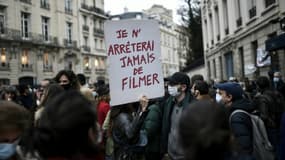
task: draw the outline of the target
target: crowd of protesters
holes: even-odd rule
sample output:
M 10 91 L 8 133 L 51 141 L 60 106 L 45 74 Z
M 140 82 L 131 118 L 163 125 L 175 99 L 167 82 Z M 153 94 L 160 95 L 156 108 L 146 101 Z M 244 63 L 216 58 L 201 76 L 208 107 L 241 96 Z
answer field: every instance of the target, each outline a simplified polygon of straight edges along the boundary
M 135 102 L 110 107 L 110 87 L 103 80 L 91 85 L 87 83 L 84 74 L 76 74 L 69 70 L 62 70 L 52 79 L 43 79 L 38 86 L 21 85 L 15 86 L 1 86 L 0 91 L 1 96 L 0 107 L 0 160 L 131 160 L 206 160 L 210 159 L 219 160 L 285 160 L 285 116 L 284 112 L 285 106 L 285 84 L 282 79 L 280 72 L 271 73 L 269 77 L 261 76 L 252 81 L 245 79 L 241 81 L 234 77 L 230 77 L 228 81 L 215 82 L 217 81 L 206 82 L 201 74 L 190 77 L 184 73 L 178 72 L 164 79 L 165 92 L 163 97 L 151 99 L 143 95 Z M 253 120 L 254 115 L 260 121 L 261 129 L 264 125 L 264 133 L 256 133 L 256 124 Z M 257 144 L 256 139 L 265 141 Z

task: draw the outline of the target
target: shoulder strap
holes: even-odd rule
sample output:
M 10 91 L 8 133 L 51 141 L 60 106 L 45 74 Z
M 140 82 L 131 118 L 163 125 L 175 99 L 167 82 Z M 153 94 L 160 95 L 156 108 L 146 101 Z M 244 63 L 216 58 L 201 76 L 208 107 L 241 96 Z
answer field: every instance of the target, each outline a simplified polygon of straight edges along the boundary
M 249 113 L 245 111 L 240 109 L 237 109 L 233 111 L 230 115 L 229 120 L 231 121 L 232 116 L 236 113 L 244 113 L 250 117 L 251 117 L 251 113 L 250 115 Z

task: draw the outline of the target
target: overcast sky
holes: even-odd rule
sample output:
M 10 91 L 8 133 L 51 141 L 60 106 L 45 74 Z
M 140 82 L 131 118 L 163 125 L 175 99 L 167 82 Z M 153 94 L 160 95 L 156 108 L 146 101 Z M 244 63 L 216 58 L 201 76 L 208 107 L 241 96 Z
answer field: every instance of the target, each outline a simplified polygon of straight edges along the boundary
M 179 16 L 176 15 L 176 11 L 181 5 L 183 1 L 184 0 L 106 0 L 104 1 L 105 5 L 105 10 L 106 12 L 110 11 L 111 15 L 118 14 L 120 14 L 124 12 L 124 7 L 128 8 L 128 11 L 142 11 L 143 9 L 147 9 L 151 7 L 154 4 L 159 4 L 164 6 L 165 8 L 174 10 L 173 11 L 173 14 L 174 20 L 177 24 L 179 21 Z

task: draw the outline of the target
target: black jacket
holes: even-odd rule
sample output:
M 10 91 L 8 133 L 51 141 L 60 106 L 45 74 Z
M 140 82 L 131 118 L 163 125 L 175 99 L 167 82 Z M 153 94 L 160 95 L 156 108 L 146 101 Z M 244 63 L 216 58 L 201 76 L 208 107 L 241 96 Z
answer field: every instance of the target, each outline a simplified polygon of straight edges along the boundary
M 142 148 L 147 144 L 145 143 L 144 145 L 142 141 L 147 142 L 147 137 L 142 137 L 141 132 L 142 125 L 146 116 L 147 112 L 143 112 L 141 115 L 137 115 L 133 116 L 131 114 L 125 113 L 121 113 L 116 117 L 115 117 L 113 121 L 112 136 L 115 143 L 114 152 L 114 157 L 116 160 L 127 159 L 139 159 L 136 157 L 140 157 L 140 154 L 134 153 L 135 152 L 141 152 L 139 151 L 134 151 L 139 149 L 136 148 Z
M 250 116 L 244 113 L 239 112 L 232 115 L 232 116 L 230 120 L 230 124 L 232 132 L 233 133 L 240 150 L 241 150 L 241 152 L 249 154 L 252 154 L 253 150 L 253 141 L 252 124 Z M 236 110 L 239 109 L 246 111 L 250 113 L 254 111 L 255 108 L 254 107 L 247 99 L 238 99 L 240 100 L 235 100 L 232 104 L 230 111 L 230 113 L 231 113 Z

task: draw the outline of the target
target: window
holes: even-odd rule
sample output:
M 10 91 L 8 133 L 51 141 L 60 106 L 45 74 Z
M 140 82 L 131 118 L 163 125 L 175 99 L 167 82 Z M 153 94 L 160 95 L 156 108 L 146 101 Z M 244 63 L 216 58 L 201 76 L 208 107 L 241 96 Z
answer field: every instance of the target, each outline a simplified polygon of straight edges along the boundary
M 275 3 L 276 0 L 265 0 L 265 8 L 269 7 L 270 6 Z
M 94 44 L 95 42 L 94 46 L 95 44 L 95 49 L 99 48 L 98 47 L 98 41 L 95 37 Z
M 0 9 L 0 34 L 4 34 L 5 32 L 5 17 L 4 14 L 5 16 L 5 11 L 2 9 Z
M 214 58 L 213 61 L 213 67 L 214 75 L 213 75 L 215 79 L 217 77 L 217 73 L 216 70 L 217 72 L 216 67 L 216 62 Z
M 103 40 L 100 40 L 100 49 L 104 49 L 103 42 Z
M 88 44 L 88 37 L 86 35 L 84 38 L 84 45 L 87 46 Z
M 95 68 L 98 68 L 99 67 L 99 63 L 98 58 L 95 58 L 94 62 Z
M 256 17 L 256 0 L 250 0 L 248 1 L 249 11 L 249 17 L 250 19 L 254 17 L 255 15 Z
M 208 72 L 208 79 L 209 79 L 213 78 L 211 76 L 211 72 L 210 61 L 207 62 Z
M 83 15 L 83 21 L 84 25 L 87 25 L 87 16 Z
M 220 74 L 221 78 L 222 80 L 223 78 L 223 72 L 224 74 L 223 69 L 223 61 L 222 56 L 219 56 L 219 62 L 220 72 L 221 76 Z
M 49 9 L 49 0 L 41 0 L 41 7 L 44 8 Z
M 214 11 L 215 15 L 216 23 L 215 22 L 216 26 L 217 41 L 221 40 L 220 39 L 220 25 L 219 16 L 219 12 L 218 7 L 215 7 L 215 11 L 214 9 L 215 13 Z
M 240 71 L 243 78 L 245 76 L 244 63 L 244 54 L 243 47 L 239 47 L 238 50 L 240 59 L 240 63 L 241 69 Z
M 67 41 L 70 45 L 72 42 L 72 23 L 68 22 L 67 21 L 66 26 L 67 40 Z
M 22 37 L 25 38 L 29 38 L 29 34 L 30 18 L 30 14 L 23 12 L 21 14 L 21 27 Z
M 85 57 L 84 60 L 84 69 L 87 69 L 88 71 L 89 67 L 89 57 Z
M 43 54 L 43 60 L 44 68 L 46 67 L 44 66 L 49 66 L 49 54 L 47 52 Z
M 224 23 L 225 33 L 226 35 L 229 34 L 228 18 L 228 13 L 227 0 L 223 0 L 223 7 L 224 19 Z
M 42 32 L 44 40 L 47 41 L 49 40 L 49 18 L 45 17 L 42 17 Z
M 3 66 L 5 66 L 7 62 L 6 54 L 6 50 L 7 49 L 3 48 L 1 50 L 1 57 L 0 58 L 2 67 Z
M 93 20 L 94 29 L 95 28 L 97 28 L 97 21 L 95 17 Z
M 72 12 L 72 0 L 65 0 L 65 10 L 70 12 L 71 10 Z
M 242 24 L 241 11 L 240 4 L 240 0 L 236 0 L 236 19 L 237 17 L 236 22 L 237 27 L 241 26 Z
M 213 27 L 210 27 L 211 31 L 211 43 L 213 46 L 214 42 L 214 32 Z M 210 14 L 209 17 L 210 21 L 210 25 L 213 26 L 214 25 L 213 22 L 212 14 Z
M 28 66 L 29 62 L 28 59 L 29 61 L 28 50 L 26 49 L 24 49 L 22 53 L 21 62 L 22 66 Z

